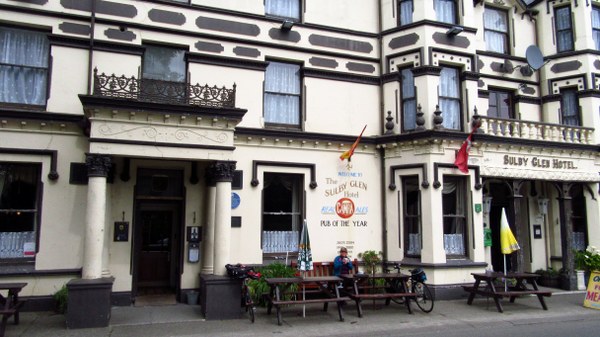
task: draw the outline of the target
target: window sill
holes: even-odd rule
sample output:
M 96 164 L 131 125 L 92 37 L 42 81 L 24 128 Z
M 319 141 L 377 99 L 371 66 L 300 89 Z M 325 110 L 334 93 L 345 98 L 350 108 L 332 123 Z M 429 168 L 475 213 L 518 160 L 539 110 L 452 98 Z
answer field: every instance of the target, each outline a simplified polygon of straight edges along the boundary
M 479 268 L 486 267 L 489 265 L 485 262 L 473 262 L 472 260 L 465 258 L 448 258 L 446 263 L 427 263 L 421 262 L 420 258 L 409 258 L 407 257 L 401 261 L 401 266 L 420 267 L 439 269 L 464 268 Z

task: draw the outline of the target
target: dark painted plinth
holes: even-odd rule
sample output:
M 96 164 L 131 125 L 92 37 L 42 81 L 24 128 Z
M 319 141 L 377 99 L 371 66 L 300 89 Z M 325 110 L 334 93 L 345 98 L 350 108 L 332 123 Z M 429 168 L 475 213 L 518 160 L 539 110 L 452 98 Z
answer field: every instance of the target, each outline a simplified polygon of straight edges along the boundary
M 242 281 L 238 279 L 231 279 L 227 276 L 223 276 L 200 274 L 201 287 L 200 292 L 200 299 L 201 311 L 206 320 L 215 320 L 238 319 L 242 317 L 241 302 L 241 291 Z
M 66 321 L 68 329 L 74 329 L 100 327 L 107 327 L 111 316 L 111 294 L 114 278 L 101 278 L 92 280 L 78 279 L 71 280 L 67 283 L 68 293 L 68 301 L 66 317 Z

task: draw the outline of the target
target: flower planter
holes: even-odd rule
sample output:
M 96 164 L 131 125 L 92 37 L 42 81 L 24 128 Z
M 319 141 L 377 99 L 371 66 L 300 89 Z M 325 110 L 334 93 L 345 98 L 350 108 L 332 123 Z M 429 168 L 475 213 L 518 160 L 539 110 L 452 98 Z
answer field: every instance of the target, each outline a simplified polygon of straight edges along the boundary
M 538 284 L 545 287 L 558 288 L 562 287 L 561 286 L 561 281 L 559 277 L 560 276 L 540 276 Z

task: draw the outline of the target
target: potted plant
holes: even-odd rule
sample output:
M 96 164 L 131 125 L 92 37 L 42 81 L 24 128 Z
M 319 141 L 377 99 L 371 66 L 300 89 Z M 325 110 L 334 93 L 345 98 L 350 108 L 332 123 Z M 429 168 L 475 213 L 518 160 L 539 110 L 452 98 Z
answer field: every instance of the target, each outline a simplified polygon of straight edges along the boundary
M 575 266 L 576 270 L 579 270 L 583 272 L 578 273 L 578 277 L 583 276 L 584 280 L 580 281 L 584 283 L 582 283 L 578 280 L 579 287 L 580 289 L 582 284 L 584 288 L 579 290 L 584 290 L 587 285 L 587 281 L 592 271 L 600 271 L 600 251 L 594 246 L 588 246 L 586 250 L 575 251 L 574 258 Z
M 538 269 L 535 273 L 540 275 L 539 281 L 539 285 L 547 287 L 558 288 L 560 288 L 560 284 L 561 285 L 559 272 L 551 267 L 545 270 L 543 269 Z
M 362 259 L 364 266 L 366 272 L 369 273 L 374 274 L 377 268 L 377 266 L 381 264 L 382 260 L 381 255 L 382 257 L 382 253 L 381 251 L 377 252 L 373 250 L 368 250 L 366 251 L 358 254 L 358 257 Z
M 68 296 L 68 290 L 65 284 L 60 289 L 53 294 L 53 298 L 55 301 L 55 311 L 60 314 L 65 314 L 67 310 Z

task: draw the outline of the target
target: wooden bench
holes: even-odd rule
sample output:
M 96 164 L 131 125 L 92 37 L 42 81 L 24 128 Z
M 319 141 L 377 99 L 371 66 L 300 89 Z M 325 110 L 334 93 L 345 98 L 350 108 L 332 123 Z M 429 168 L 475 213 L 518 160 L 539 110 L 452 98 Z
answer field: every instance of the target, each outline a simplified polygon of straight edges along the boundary
M 19 298 L 18 294 L 28 283 L 0 283 L 0 290 L 8 290 L 8 294 L 5 298 L 1 293 L 0 296 L 0 304 L 3 304 L 0 308 L 0 314 L 2 318 L 0 325 L 0 337 L 4 337 L 6 326 L 9 318 L 13 316 L 15 325 L 19 324 L 19 312 L 20 308 L 24 305 L 25 301 Z
M 304 272 L 300 272 L 301 276 L 312 277 L 333 276 L 333 261 L 329 262 L 313 262 L 313 270 L 308 271 Z M 352 262 L 354 269 L 350 270 L 350 274 L 355 274 L 358 264 L 358 259 L 353 259 Z M 297 270 L 297 261 L 291 261 L 291 267 Z

